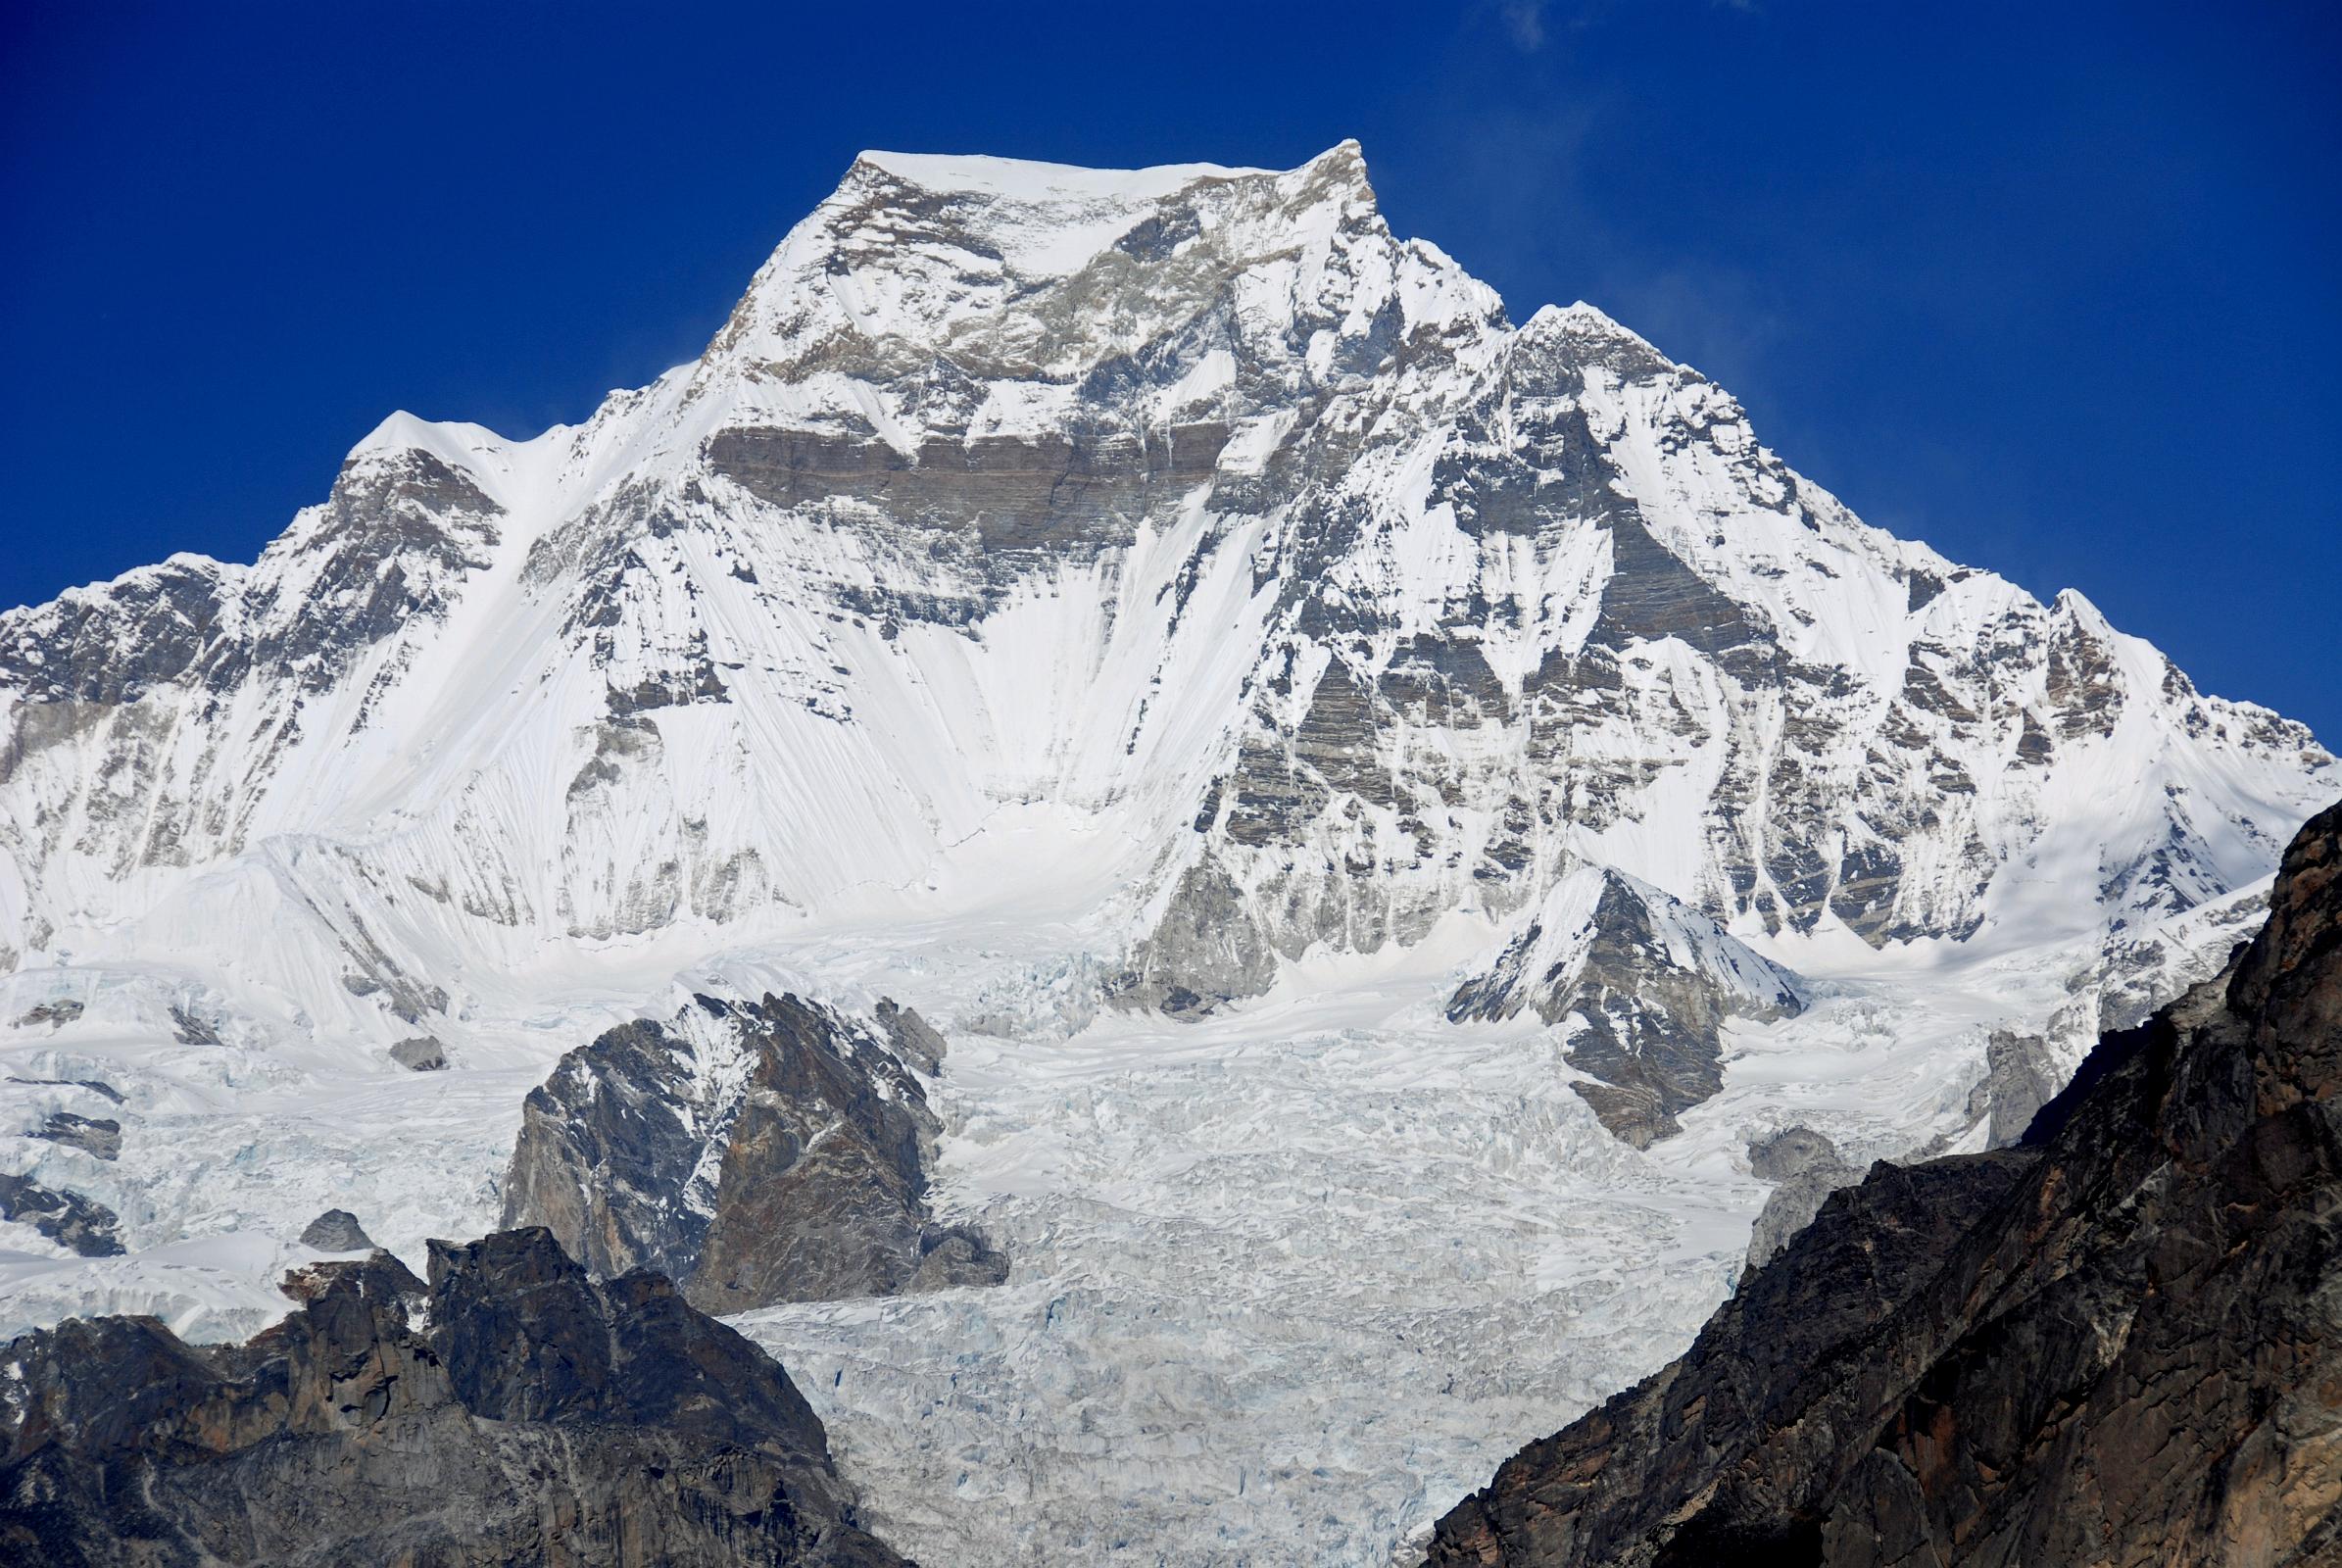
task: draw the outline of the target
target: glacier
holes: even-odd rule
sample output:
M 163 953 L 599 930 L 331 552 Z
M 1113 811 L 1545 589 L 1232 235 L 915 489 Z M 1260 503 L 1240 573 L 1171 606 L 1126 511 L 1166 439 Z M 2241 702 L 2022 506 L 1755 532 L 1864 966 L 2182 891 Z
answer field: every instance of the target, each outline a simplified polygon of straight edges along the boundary
M 317 1212 L 342 1206 L 402 1256 L 495 1225 L 523 1101 L 568 1050 L 690 996 L 793 992 L 860 1017 L 895 997 L 945 1028 L 936 1210 L 1004 1240 L 1008 1284 L 742 1313 L 814 1401 L 882 1536 L 924 1561 L 1387 1564 L 1512 1449 L 1677 1354 L 1734 1279 L 1767 1186 L 1748 1169 L 1749 1139 L 1808 1125 L 1855 1162 L 1981 1146 L 1991 1120 L 1987 1040 L 2014 1033 L 2052 1074 L 2224 959 L 2293 828 L 2342 790 L 2342 768 L 2298 723 L 2211 695 L 2071 591 L 2050 602 L 1868 525 L 1760 444 L 1731 395 L 1586 304 L 1521 320 L 1432 244 L 1392 236 L 1347 142 L 1296 170 L 1098 170 L 869 153 L 779 247 L 701 358 L 529 440 L 394 414 L 253 565 L 182 556 L 0 617 L 0 1105 L 23 1134 L 58 1110 L 122 1121 L 120 1157 L 12 1135 L 5 1168 L 114 1210 L 127 1254 L 83 1258 L 21 1223 L 0 1222 L 0 1328 L 137 1309 L 196 1338 L 241 1338 L 287 1309 L 273 1286 Z M 1603 946 L 1598 910 L 1633 906 L 1653 936 Z M 437 1039 L 448 1069 L 411 1073 L 390 1047 Z

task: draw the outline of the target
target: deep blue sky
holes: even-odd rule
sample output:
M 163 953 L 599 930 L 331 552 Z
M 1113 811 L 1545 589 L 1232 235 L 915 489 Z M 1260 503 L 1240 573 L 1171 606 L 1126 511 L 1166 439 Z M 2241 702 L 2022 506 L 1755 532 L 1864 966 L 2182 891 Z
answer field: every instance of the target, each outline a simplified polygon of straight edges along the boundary
M 2341 8 L 2328 5 L 1902 5 L 1640 0 L 1461 5 L 693 8 L 493 3 L 162 8 L 12 0 L 0 29 L 0 604 L 26 602 L 185 548 L 245 561 L 327 486 L 343 452 L 393 407 L 527 434 L 696 354 L 770 248 L 864 147 L 1015 155 L 1110 166 L 1192 160 L 1285 166 L 1356 135 L 1394 228 L 1433 239 L 1502 291 L 1517 320 L 1544 302 L 1587 298 L 1739 394 L 1767 442 L 1868 517 L 2048 594 L 2074 585 L 2219 693 L 2270 703 L 2342 745 L 2336 588 L 2342 577 Z

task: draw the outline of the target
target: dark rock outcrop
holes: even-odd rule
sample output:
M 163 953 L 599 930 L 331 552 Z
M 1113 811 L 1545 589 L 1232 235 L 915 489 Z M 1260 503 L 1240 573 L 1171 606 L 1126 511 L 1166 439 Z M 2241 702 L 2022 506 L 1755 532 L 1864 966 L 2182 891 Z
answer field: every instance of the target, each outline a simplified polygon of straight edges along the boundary
M 241 1347 L 189 1348 L 154 1318 L 76 1320 L 18 1339 L 0 1353 L 0 1560 L 81 1565 L 279 1563 L 782 1565 L 886 1568 L 903 1560 L 855 1525 L 851 1490 L 835 1475 L 822 1427 L 777 1364 L 740 1335 L 689 1307 L 665 1279 L 645 1271 L 597 1287 L 543 1230 L 503 1233 L 469 1245 L 432 1242 L 428 1287 L 386 1255 L 301 1270 L 300 1310 Z
M 433 1071 L 445 1069 L 449 1063 L 442 1043 L 435 1037 L 419 1036 L 400 1040 L 390 1047 L 390 1054 L 396 1063 L 413 1071 Z
M 1713 920 L 1649 885 L 1605 868 L 1583 868 L 1564 880 L 1498 956 L 1457 988 L 1446 1008 L 1450 1021 L 1511 1018 L 1525 1009 L 1569 1032 L 1566 1060 L 1596 1081 L 1572 1085 L 1611 1132 L 1638 1149 L 1681 1130 L 1676 1115 L 1722 1090 L 1723 1025 L 1731 1018 L 1771 1019 L 1797 1014 L 1805 1004 L 1794 977 L 1725 932 Z
M 931 1077 L 939 1072 L 949 1047 L 945 1037 L 914 1009 L 896 1003 L 890 998 L 881 998 L 874 1008 L 875 1015 L 897 1056 Z
M 203 1015 L 185 1004 L 173 1004 L 169 1009 L 174 1039 L 183 1045 L 198 1048 L 216 1048 L 223 1045 L 218 1020 Z
M 697 1306 L 725 1313 L 777 1302 L 887 1294 L 1003 1280 L 1007 1259 L 969 1230 L 936 1228 L 927 1209 L 927 1170 L 940 1124 L 916 1076 L 878 1033 L 831 1009 L 785 995 L 752 1004 L 699 996 L 673 1019 L 629 1022 L 563 1057 L 546 1083 L 528 1097 L 506 1187 L 505 1223 L 545 1225 L 597 1276 L 652 1266 L 677 1280 Z M 900 1007 L 884 1016 L 890 1034 L 925 1060 L 940 1054 L 941 1039 L 913 1013 Z
M 1750 1142 L 1748 1149 L 1753 1175 L 1778 1183 L 1754 1224 L 1746 1264 L 1752 1271 L 1770 1260 L 1814 1219 L 1830 1193 L 1858 1179 L 1861 1173 L 1842 1158 L 1830 1139 L 1800 1125 Z
M 991 1286 L 1005 1282 L 1010 1258 L 978 1231 L 965 1225 L 940 1226 L 924 1226 L 918 1238 L 918 1257 L 906 1290 L 912 1293 L 965 1286 Z
M 1987 1039 L 1986 1074 L 1970 1094 L 1967 1109 L 1972 1118 L 1985 1122 L 1988 1147 L 2005 1148 L 2018 1143 L 2039 1110 L 2057 1093 L 2058 1086 L 2043 1037 L 1994 1029 Z
M 1722 1307 L 1683 1358 L 1513 1459 L 1437 1527 L 1431 1565 L 1961 1564 L 2329 1563 L 2342 1559 L 2342 806 L 2310 821 L 2284 857 L 2266 927 L 2227 969 L 2133 1030 L 2107 1035 L 2072 1084 L 2041 1109 L 2017 1150 L 1874 1170 L 1828 1200 L 1813 1223 Z
M 300 1238 L 302 1245 L 325 1251 L 372 1250 L 375 1245 L 365 1231 L 357 1216 L 347 1210 L 334 1208 L 322 1212 L 305 1228 Z
M 113 1210 L 73 1191 L 48 1188 L 26 1177 L 0 1174 L 0 1218 L 30 1224 L 43 1236 L 86 1257 L 121 1255 L 124 1250 L 119 1235 L 119 1218 Z
M 32 1136 L 39 1139 L 78 1149 L 98 1158 L 111 1161 L 119 1157 L 122 1145 L 122 1129 L 119 1121 L 109 1118 L 94 1118 L 58 1110 L 50 1114 Z
M 279 1291 L 290 1299 L 307 1304 L 344 1282 L 353 1283 L 363 1292 L 375 1297 L 423 1298 L 428 1287 L 393 1253 L 378 1249 L 362 1259 L 336 1259 L 289 1269 L 280 1282 Z

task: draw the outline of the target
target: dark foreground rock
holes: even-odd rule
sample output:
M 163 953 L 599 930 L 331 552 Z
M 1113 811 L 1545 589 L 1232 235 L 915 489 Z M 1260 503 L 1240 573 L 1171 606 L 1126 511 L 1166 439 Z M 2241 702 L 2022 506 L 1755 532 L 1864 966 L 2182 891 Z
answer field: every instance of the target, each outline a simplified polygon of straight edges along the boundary
M 1000 1283 L 1008 1260 L 969 1228 L 937 1226 L 928 1212 L 927 1171 L 941 1124 L 901 1052 L 906 1050 L 929 1071 L 944 1043 L 914 1012 L 888 1004 L 881 1017 L 887 1036 L 829 1008 L 789 996 L 767 996 L 758 1004 L 698 997 L 672 1019 L 629 1022 L 565 1055 L 545 1084 L 528 1097 L 506 1186 L 505 1224 L 544 1224 L 597 1276 L 649 1266 L 679 1281 L 696 1306 L 728 1313 L 773 1303 Z
M 450 1568 L 512 1564 L 813 1565 L 884 1568 L 903 1561 L 854 1524 L 852 1494 L 833 1470 L 823 1429 L 779 1366 L 740 1335 L 689 1307 L 665 1279 L 646 1271 L 597 1287 L 542 1229 L 432 1245 L 427 1288 L 386 1255 L 300 1270 L 305 1305 L 243 1347 L 190 1348 L 151 1317 L 78 1320 L 17 1339 L 0 1355 L 0 1561 L 67 1565 L 399 1564 Z
M 1746 1563 L 1790 1565 L 2322 1564 L 2342 1561 L 2342 806 L 2309 822 L 2285 855 L 2267 926 L 2226 969 L 2134 1030 L 2106 1036 L 2070 1087 L 2042 1107 L 2017 1150 L 1874 1170 L 1830 1198 L 1811 1226 L 1742 1283 L 1683 1358 L 1515 1458 L 1439 1524 L 1428 1559 L 1436 1568 Z

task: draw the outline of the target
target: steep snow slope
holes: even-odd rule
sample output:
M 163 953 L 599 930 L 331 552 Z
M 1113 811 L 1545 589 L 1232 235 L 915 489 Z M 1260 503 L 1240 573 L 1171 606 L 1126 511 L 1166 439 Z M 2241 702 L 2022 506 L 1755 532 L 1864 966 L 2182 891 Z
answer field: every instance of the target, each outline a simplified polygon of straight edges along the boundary
M 1730 1279 L 1757 1201 L 1741 1134 L 1802 1118 L 1858 1158 L 1983 1136 L 1986 1033 L 2012 1029 L 2066 1067 L 2087 1009 L 2145 1005 L 2205 963 L 2294 825 L 2342 786 L 2342 771 L 2298 724 L 2210 696 L 2071 593 L 2052 604 L 1867 526 L 1759 445 L 1730 395 L 1584 304 L 1509 323 L 1500 301 L 1432 246 L 1391 236 L 1348 143 L 1296 170 L 1082 171 L 995 160 L 867 154 L 775 253 L 701 359 L 528 442 L 395 415 L 354 450 L 330 492 L 249 568 L 182 557 L 0 618 L 0 1019 L 8 1079 L 96 1079 L 125 1097 L 121 1157 L 11 1139 L 8 1167 L 116 1209 L 131 1257 L 80 1260 L 9 1224 L 0 1300 L 15 1323 L 148 1300 L 193 1333 L 241 1334 L 269 1311 L 278 1244 L 337 1204 L 396 1248 L 492 1223 L 523 1098 L 561 1053 L 688 994 L 794 993 L 853 1010 L 897 996 L 961 1037 L 934 1098 L 956 1121 L 935 1195 L 1007 1237 L 1017 1272 L 997 1297 L 790 1308 L 764 1320 L 875 1369 L 819 1396 L 915 1555 L 932 1541 L 1069 1543 L 1097 1487 L 1130 1497 L 1129 1559 L 1373 1561 L 1510 1445 L 1675 1350 Z M 1472 1392 L 1453 1406 L 1376 1394 L 1412 1313 L 1475 1315 L 1423 1353 Z M 1243 1368 L 1160 1419 L 1127 1396 L 1163 1343 L 1193 1338 Z M 97 1091 L 8 1081 L 0 1104 L 25 1130 Z M 388 1048 L 428 1035 L 453 1068 L 410 1075 Z M 986 1394 L 928 1397 L 921 1379 L 963 1375 Z M 1378 1399 L 1375 1443 L 1334 1462 Z

